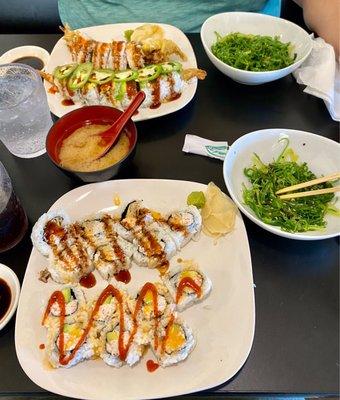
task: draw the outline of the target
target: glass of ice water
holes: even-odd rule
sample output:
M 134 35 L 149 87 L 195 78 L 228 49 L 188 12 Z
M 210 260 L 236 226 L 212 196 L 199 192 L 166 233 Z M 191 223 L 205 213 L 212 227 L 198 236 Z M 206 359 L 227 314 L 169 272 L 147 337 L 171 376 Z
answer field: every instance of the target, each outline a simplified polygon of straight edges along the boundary
M 45 144 L 46 136 L 53 123 L 49 109 L 46 95 L 42 80 L 37 71 L 27 65 L 21 64 L 5 64 L 0 66 L 0 139 L 11 153 L 19 157 L 28 158 L 39 156 L 45 152 Z

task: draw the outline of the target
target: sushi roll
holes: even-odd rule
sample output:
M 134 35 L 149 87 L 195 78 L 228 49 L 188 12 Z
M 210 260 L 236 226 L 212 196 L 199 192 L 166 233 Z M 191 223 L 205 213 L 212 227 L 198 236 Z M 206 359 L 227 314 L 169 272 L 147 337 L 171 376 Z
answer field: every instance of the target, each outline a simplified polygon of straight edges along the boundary
M 70 219 L 64 210 L 52 210 L 42 215 L 35 224 L 32 230 L 31 239 L 34 246 L 43 256 L 48 256 L 50 252 L 52 243 L 58 245 L 63 237 L 64 237 L 67 230 Z
M 82 87 L 81 92 L 81 102 L 86 105 L 98 105 L 99 103 L 99 95 L 98 86 L 96 83 L 88 82 Z
M 122 214 L 122 219 L 125 220 L 129 220 L 134 219 L 139 221 L 146 225 L 154 221 L 153 220 L 152 211 L 145 207 L 142 200 L 134 200 L 128 204 Z
M 82 248 L 81 250 L 77 244 L 73 244 L 70 246 L 66 246 L 60 251 L 56 252 L 51 250 L 49 256 L 48 260 L 49 260 L 48 270 L 50 273 L 51 277 L 55 282 L 63 284 L 74 284 L 79 282 L 80 278 L 84 276 L 89 274 L 93 269 L 93 265 L 87 263 L 87 259 Z
M 60 331 L 59 326 L 48 330 L 46 350 L 47 359 L 53 368 L 57 368 L 61 367 L 65 368 L 69 368 L 83 361 L 90 359 L 94 356 L 94 351 L 90 343 L 85 339 L 77 351 L 76 349 L 77 345 L 81 340 L 85 330 L 82 324 L 76 322 L 68 324 L 64 323 L 61 334 Z
M 123 71 L 127 69 L 126 43 L 123 41 L 112 41 L 110 45 L 110 53 L 107 59 L 107 62 L 105 68 L 110 68 L 116 71 Z
M 106 244 L 107 244 L 108 240 L 103 222 L 98 218 L 94 218 L 96 219 L 89 219 L 84 221 L 81 225 L 83 232 L 84 236 L 88 242 L 92 244 L 93 247 L 97 248 Z
M 159 282 L 153 284 L 153 283 L 148 282 L 136 294 L 133 298 L 128 299 L 128 306 L 131 313 L 135 319 L 138 325 L 138 327 L 135 338 L 137 343 L 147 345 L 155 338 L 155 329 L 157 329 L 159 320 L 168 316 L 174 311 L 175 306 L 166 286 Z
M 104 214 L 100 219 L 95 221 L 87 232 L 92 242 L 97 246 L 93 261 L 96 268 L 104 279 L 109 280 L 112 276 L 120 271 L 130 268 L 132 255 L 134 251 L 134 246 L 130 243 L 119 236 L 115 230 L 115 219 L 111 218 L 108 214 Z M 93 221 L 91 221 L 90 226 Z
M 152 343 L 151 346 L 152 350 L 161 366 L 166 367 L 177 364 L 186 359 L 195 346 L 195 339 L 191 329 L 182 321 L 174 315 L 173 315 L 162 320 L 158 330 L 160 341 L 156 348 Z
M 132 366 L 138 362 L 144 353 L 144 346 L 136 343 L 135 340 L 130 341 L 130 340 L 134 325 L 130 315 L 128 313 L 124 313 L 123 321 L 125 326 L 121 328 L 121 319 L 119 318 L 114 319 L 108 328 L 102 332 L 102 340 L 104 343 L 103 350 L 100 356 L 107 365 L 118 368 L 125 364 Z M 119 344 L 119 339 L 122 334 L 122 340 L 123 350 Z
M 121 100 L 121 107 L 124 109 L 128 107 L 133 99 L 137 94 L 138 93 L 138 89 L 136 81 L 132 81 L 134 80 L 130 81 L 127 81 L 125 86 L 124 89 L 124 93 Z
M 145 62 L 142 50 L 142 47 L 134 41 L 131 41 L 126 44 L 126 53 L 127 61 L 129 68 L 133 69 L 137 69 L 142 68 L 145 66 Z
M 119 89 L 119 85 L 115 82 L 111 81 L 113 82 L 109 82 L 99 85 L 98 87 L 99 99 L 99 103 L 100 105 L 109 106 L 113 106 L 117 108 L 121 108 L 121 103 L 118 96 L 117 95 Z
M 111 320 L 119 314 L 119 308 L 117 302 L 117 300 L 111 295 L 105 299 L 105 300 L 103 304 L 101 304 L 96 315 L 94 317 L 94 328 L 97 329 L 102 330 L 107 324 L 111 322 Z
M 132 244 L 119 237 L 116 238 L 114 244 L 112 238 L 109 243 L 99 247 L 98 248 L 94 256 L 94 263 L 95 267 L 101 275 L 103 279 L 108 280 L 115 274 L 122 270 L 130 269 L 131 265 L 131 257 L 133 253 L 134 247 Z
M 92 55 L 92 61 L 94 69 L 101 69 L 105 68 L 108 64 L 108 60 L 110 56 L 111 52 L 111 46 L 109 43 L 101 42 L 97 42 Z
M 179 94 L 181 94 L 184 86 L 184 82 L 178 72 L 173 72 L 167 75 L 160 75 L 155 79 L 151 81 L 143 81 L 139 82 L 140 90 L 144 92 L 146 96 L 142 106 L 145 107 L 156 107 L 162 103 L 165 103 L 172 100 L 177 98 Z
M 78 286 L 65 286 L 60 290 L 64 298 L 65 304 L 65 322 L 68 324 L 75 322 L 86 322 L 88 318 L 88 313 L 86 299 L 83 290 Z M 57 320 L 58 322 L 61 315 L 61 310 L 57 300 L 51 304 L 48 317 L 44 319 L 44 326 L 47 327 L 53 325 Z
M 162 280 L 169 291 L 178 311 L 182 311 L 197 302 L 201 301 L 207 297 L 212 288 L 211 280 L 201 271 L 194 265 L 189 267 L 185 266 L 178 266 L 162 276 Z
M 189 206 L 182 210 L 174 212 L 168 217 L 167 222 L 171 230 L 171 236 L 176 243 L 178 248 L 182 248 L 193 238 L 197 237 L 201 230 L 202 224 L 202 218 L 200 213 L 195 206 Z

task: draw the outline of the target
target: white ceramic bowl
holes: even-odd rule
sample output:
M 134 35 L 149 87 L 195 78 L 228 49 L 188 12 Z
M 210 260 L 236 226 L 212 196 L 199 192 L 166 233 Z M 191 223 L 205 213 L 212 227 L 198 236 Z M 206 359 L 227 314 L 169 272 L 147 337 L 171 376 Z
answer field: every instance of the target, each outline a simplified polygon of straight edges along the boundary
M 243 182 L 247 187 L 251 186 L 243 171 L 245 167 L 251 166 L 253 153 L 256 152 L 264 163 L 268 163 L 278 157 L 284 145 L 278 143 L 279 139 L 283 137 L 288 137 L 290 145 L 299 157 L 299 162 L 306 162 L 311 170 L 318 176 L 331 174 L 340 170 L 340 145 L 336 142 L 313 133 L 287 129 L 267 129 L 249 133 L 236 140 L 230 147 L 225 158 L 223 169 L 224 179 L 230 195 L 241 211 L 256 224 L 268 231 L 287 238 L 302 240 L 317 240 L 329 238 L 339 235 L 340 231 L 340 218 L 329 214 L 326 216 L 327 226 L 323 231 L 312 231 L 300 233 L 291 233 L 283 231 L 278 227 L 267 224 L 261 221 L 249 207 L 243 203 L 242 190 Z M 337 192 L 337 206 L 339 209 L 340 203 L 340 196 Z
M 7 312 L 4 317 L 0 321 L 0 330 L 5 327 L 5 325 L 9 322 L 13 315 L 17 307 L 19 298 L 20 290 L 20 285 L 17 277 L 15 273 L 8 267 L 0 263 L 0 278 L 4 280 L 8 285 L 10 289 L 11 293 L 11 300 L 9 308 Z
M 279 79 L 296 70 L 309 54 L 312 48 L 312 41 L 307 32 L 297 25 L 289 21 L 283 19 L 262 14 L 242 12 L 228 12 L 214 15 L 207 19 L 202 26 L 201 31 L 201 39 L 206 53 L 213 64 L 224 74 L 236 81 L 244 84 L 253 85 L 261 84 Z M 273 37 L 277 35 L 282 42 L 291 42 L 297 55 L 296 60 L 293 64 L 285 68 L 273 71 L 258 72 L 246 71 L 229 66 L 217 58 L 211 51 L 211 47 L 216 41 L 215 31 L 223 36 L 235 32 L 250 34 L 268 35 Z

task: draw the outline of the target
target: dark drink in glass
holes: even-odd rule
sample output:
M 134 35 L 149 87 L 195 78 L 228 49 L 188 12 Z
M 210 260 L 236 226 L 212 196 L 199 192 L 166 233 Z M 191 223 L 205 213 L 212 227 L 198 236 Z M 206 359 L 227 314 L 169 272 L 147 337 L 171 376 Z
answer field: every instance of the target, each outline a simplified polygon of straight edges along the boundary
M 0 253 L 10 249 L 20 242 L 26 231 L 28 226 L 28 222 L 26 214 L 13 190 L 9 177 L 1 162 L 0 165 Z

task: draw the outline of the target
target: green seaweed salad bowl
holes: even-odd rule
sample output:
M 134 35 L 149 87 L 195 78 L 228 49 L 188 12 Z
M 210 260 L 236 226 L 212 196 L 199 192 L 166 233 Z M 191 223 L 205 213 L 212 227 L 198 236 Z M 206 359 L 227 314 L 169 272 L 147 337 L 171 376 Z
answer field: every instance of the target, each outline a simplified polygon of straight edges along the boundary
M 256 85 L 261 84 L 279 79 L 295 71 L 308 56 L 312 48 L 312 41 L 307 32 L 297 25 L 287 20 L 262 14 L 242 12 L 227 12 L 210 16 L 203 24 L 201 30 L 201 39 L 206 53 L 211 61 L 221 72 L 239 83 L 250 85 Z
M 332 174 L 340 171 L 340 144 L 334 141 L 312 133 L 287 129 L 265 129 L 246 134 L 238 139 L 230 146 L 225 159 L 223 169 L 224 178 L 229 194 L 245 216 L 264 229 L 277 235 L 292 239 L 305 240 L 319 240 L 338 236 L 340 232 L 340 192 L 309 196 L 286 200 L 280 199 L 276 192 L 282 188 Z M 335 181 L 312 186 L 302 190 L 313 190 L 340 185 Z

